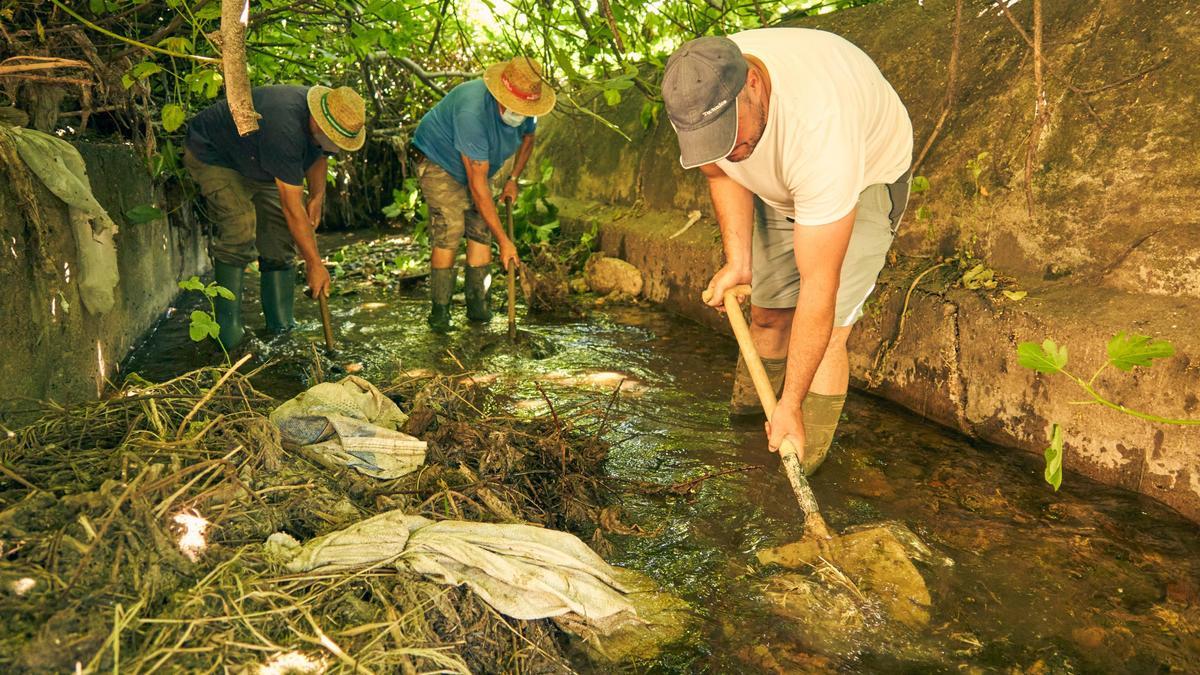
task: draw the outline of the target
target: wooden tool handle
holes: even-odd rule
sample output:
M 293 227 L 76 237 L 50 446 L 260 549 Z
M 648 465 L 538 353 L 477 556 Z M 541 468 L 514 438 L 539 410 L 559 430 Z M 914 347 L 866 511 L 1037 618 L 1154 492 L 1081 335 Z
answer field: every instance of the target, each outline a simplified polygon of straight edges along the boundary
M 323 295 L 318 295 L 325 343 L 328 352 L 333 352 L 335 349 L 331 320 L 327 297 Z
M 745 362 L 766 415 L 769 420 L 777 407 L 776 396 L 752 339 L 747 323 L 740 307 L 739 298 L 749 294 L 750 286 L 740 285 L 725 292 L 724 307 Z M 779 449 L 782 465 L 806 519 L 806 529 L 813 534 L 826 539 L 830 538 L 828 527 L 820 515 L 818 503 L 803 472 L 798 451 L 786 437 Z
M 508 303 L 507 307 L 508 321 L 508 334 L 510 341 L 515 341 L 516 335 L 516 315 L 515 311 L 516 291 L 515 275 L 516 271 L 516 265 L 509 263 L 507 267 L 507 285 Z M 511 243 L 514 233 L 512 211 L 512 199 L 507 199 L 506 204 L 507 234 Z

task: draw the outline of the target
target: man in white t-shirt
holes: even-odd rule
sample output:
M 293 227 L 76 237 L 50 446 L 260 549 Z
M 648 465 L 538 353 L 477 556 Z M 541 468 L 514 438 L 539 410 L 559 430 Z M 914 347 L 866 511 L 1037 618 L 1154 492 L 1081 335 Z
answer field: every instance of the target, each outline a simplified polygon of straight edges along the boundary
M 809 474 L 825 459 L 849 386 L 846 340 L 878 278 L 907 200 L 913 129 L 904 105 L 867 54 L 833 33 L 801 28 L 771 28 L 688 41 L 667 62 L 663 83 L 664 104 L 678 136 L 683 168 L 699 167 L 706 177 L 723 238 L 726 263 L 708 284 L 708 304 L 722 310 L 724 291 L 738 284 L 752 283 L 750 329 L 780 401 L 767 426 L 770 448 L 775 451 L 786 437 L 803 450 L 802 463 Z M 745 364 L 739 361 L 732 404 L 734 414 L 760 411 Z

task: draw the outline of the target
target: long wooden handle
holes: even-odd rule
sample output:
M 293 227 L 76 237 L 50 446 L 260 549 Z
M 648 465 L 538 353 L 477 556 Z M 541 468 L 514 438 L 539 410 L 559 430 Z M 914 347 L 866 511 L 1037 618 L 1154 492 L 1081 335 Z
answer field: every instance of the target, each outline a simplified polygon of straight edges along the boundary
M 324 335 L 325 344 L 328 352 L 333 352 L 335 348 L 331 322 L 331 318 L 327 298 L 323 295 L 318 296 Z
M 510 341 L 515 341 L 516 335 L 516 314 L 515 310 L 516 294 L 516 285 L 515 281 L 516 265 L 510 264 L 506 264 L 507 270 L 507 283 L 508 303 L 507 307 L 508 315 L 508 334 Z M 512 210 L 512 201 L 510 198 L 506 203 L 507 234 L 510 242 L 513 240 L 514 234 Z
M 742 354 L 767 418 L 771 418 L 777 405 L 776 396 L 752 339 L 747 323 L 740 307 L 739 298 L 750 294 L 750 286 L 740 285 L 725 292 L 724 307 Z M 825 539 L 831 538 L 828 528 L 819 512 L 819 505 L 803 472 L 798 453 L 791 441 L 785 438 L 780 447 L 781 463 L 805 516 L 806 529 L 812 534 Z

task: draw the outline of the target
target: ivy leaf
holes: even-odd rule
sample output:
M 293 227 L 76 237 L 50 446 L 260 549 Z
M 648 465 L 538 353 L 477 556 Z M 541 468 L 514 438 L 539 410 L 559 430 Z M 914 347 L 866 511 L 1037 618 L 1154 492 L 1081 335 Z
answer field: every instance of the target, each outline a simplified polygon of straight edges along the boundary
M 1044 451 L 1045 463 L 1044 478 L 1057 492 L 1062 483 L 1063 439 L 1061 427 L 1057 424 L 1052 424 L 1051 443 Z
M 1174 347 L 1169 341 L 1153 339 L 1149 336 L 1137 334 L 1131 334 L 1121 331 L 1114 336 L 1107 344 L 1107 352 L 1109 360 L 1115 367 L 1123 371 L 1128 371 L 1137 366 L 1152 366 L 1154 359 L 1167 358 L 1174 355 Z
M 1059 347 L 1052 339 L 1047 339 L 1040 345 L 1034 342 L 1024 342 L 1018 345 L 1018 361 L 1021 366 L 1042 373 L 1052 374 L 1062 371 L 1068 361 L 1067 347 Z
M 181 106 L 173 103 L 165 105 L 162 109 L 162 122 L 164 130 L 168 132 L 172 132 L 178 129 L 183 124 L 185 117 L 185 113 Z
M 912 178 L 911 191 L 912 194 L 919 194 L 930 189 L 930 183 L 927 177 L 923 176 L 916 176 Z
M 163 218 L 164 214 L 162 210 L 149 204 L 145 204 L 134 207 L 125 212 L 125 219 L 132 225 L 139 225 Z
M 188 279 L 179 281 L 178 285 L 182 290 L 203 291 L 205 288 L 204 284 L 200 281 L 198 277 L 194 275 Z

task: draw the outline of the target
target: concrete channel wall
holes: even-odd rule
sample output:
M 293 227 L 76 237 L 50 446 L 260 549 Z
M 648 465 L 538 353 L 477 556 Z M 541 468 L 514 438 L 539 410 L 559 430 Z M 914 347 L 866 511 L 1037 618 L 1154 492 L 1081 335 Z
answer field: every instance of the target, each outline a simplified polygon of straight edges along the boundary
M 120 278 L 113 309 L 102 315 L 92 315 L 84 308 L 77 289 L 80 266 L 65 204 L 33 179 L 41 226 L 30 218 L 12 186 L 12 173 L 25 168 L 0 165 L 0 238 L 0 276 L 6 286 L 0 297 L 0 346 L 0 401 L 22 398 L 77 401 L 95 397 L 129 350 L 147 332 L 178 293 L 177 280 L 203 272 L 208 264 L 201 229 L 189 209 L 175 207 L 167 218 L 131 225 L 123 214 L 136 206 L 151 204 L 168 211 L 168 197 L 152 180 L 130 145 L 80 143 L 76 145 L 86 161 L 93 192 L 121 229 L 116 238 Z
M 1063 425 L 1069 491 L 1072 471 L 1151 496 L 1200 521 L 1200 428 L 1152 424 L 1097 405 L 1079 405 L 1085 394 L 1063 376 L 1039 376 L 1017 365 L 1017 343 L 1051 338 L 1069 347 L 1069 369 L 1086 379 L 1105 359 L 1105 342 L 1122 329 L 1171 340 L 1178 353 L 1153 368 L 1122 372 L 1109 367 L 1094 384 L 1116 403 L 1168 417 L 1200 418 L 1200 219 L 1194 206 L 1200 173 L 1194 111 L 1200 84 L 1200 33 L 1188 2 L 1053 3 L 1047 7 L 1048 60 L 1073 67 L 1076 91 L 1050 84 L 1051 116 L 1042 134 L 1031 183 L 1037 217 L 1027 211 L 1024 163 L 1033 106 L 1028 49 L 1003 16 L 968 8 L 964 22 L 960 96 L 920 174 L 928 176 L 933 189 L 914 198 L 890 262 L 851 341 L 853 384 L 972 437 L 1039 454 L 1047 447 L 1052 422 Z M 598 108 L 619 124 L 632 143 L 577 114 L 557 114 L 542 125 L 539 153 L 556 167 L 551 190 L 569 228 L 599 227 L 602 250 L 633 263 L 645 273 L 647 298 L 721 331 L 721 318 L 703 307 L 697 296 L 721 262 L 720 238 L 699 172 L 680 171 L 675 136 L 665 120 L 645 128 L 639 119 L 644 100 L 630 95 L 615 109 Z M 870 53 L 906 102 L 920 149 L 941 110 L 954 5 L 950 0 L 886 2 L 800 24 L 840 32 Z M 1004 279 L 998 289 L 965 290 L 957 261 L 931 270 L 940 260 L 974 258 Z M 1003 296 L 1002 289 L 1029 293 L 1019 302 Z M 1028 7 L 1014 6 L 1017 19 L 1028 24 Z M 684 230 L 692 210 L 701 220 Z

